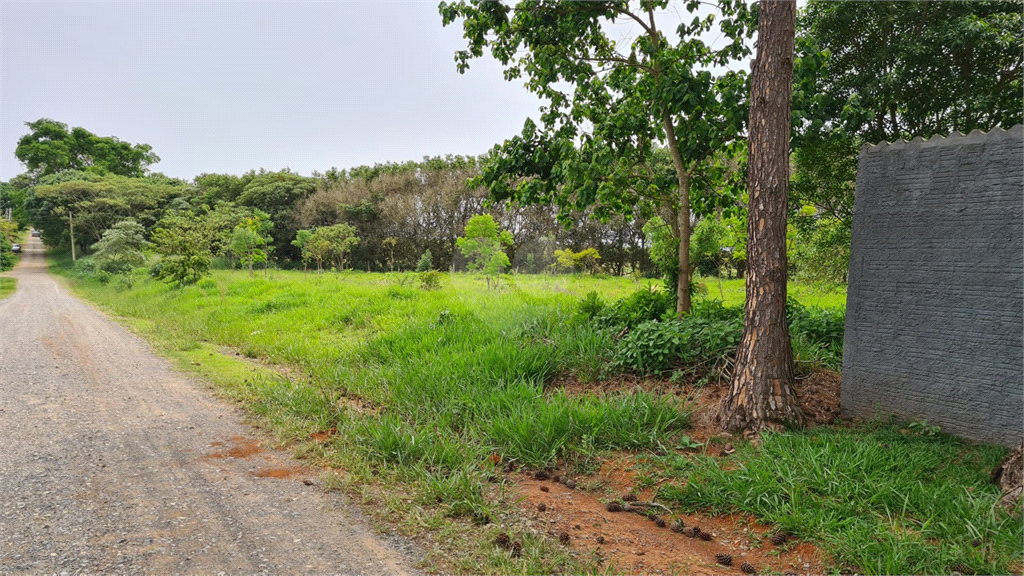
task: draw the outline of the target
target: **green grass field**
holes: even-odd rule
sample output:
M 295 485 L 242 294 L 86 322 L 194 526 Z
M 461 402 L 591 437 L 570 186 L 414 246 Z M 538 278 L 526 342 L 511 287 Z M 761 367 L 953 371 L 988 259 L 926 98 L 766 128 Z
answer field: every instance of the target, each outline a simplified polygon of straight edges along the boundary
M 178 289 L 149 279 L 141 269 L 128 281 L 115 276 L 107 284 L 71 273 L 66 259 L 57 258 L 53 270 L 68 277 L 76 292 L 122 318 L 185 368 L 200 373 L 225 394 L 241 402 L 284 443 L 345 472 L 335 482 L 378 506 L 383 517 L 408 532 L 429 531 L 448 543 L 438 569 L 466 572 L 538 573 L 590 571 L 598 568 L 573 560 L 545 539 L 521 534 L 528 549 L 520 560 L 497 554 L 461 526 L 495 517 L 513 504 L 487 487 L 494 472 L 487 456 L 496 453 L 532 468 L 557 463 L 584 474 L 595 461 L 621 450 L 645 453 L 658 463 L 653 473 L 676 487 L 662 492 L 679 510 L 742 511 L 794 531 L 832 553 L 837 568 L 864 573 L 945 573 L 956 562 L 983 573 L 1003 573 L 1020 564 L 1022 524 L 989 511 L 998 494 L 984 476 L 1006 450 L 968 445 L 945 437 L 915 438 L 897 424 L 770 435 L 760 448 L 741 443 L 735 467 L 721 468 L 715 459 L 673 450 L 689 427 L 690 409 L 685 400 L 637 391 L 604 396 L 568 395 L 544 386 L 558 376 L 589 382 L 606 376 L 615 339 L 575 314 L 575 303 L 592 290 L 610 302 L 648 285 L 624 279 L 541 275 L 508 277 L 497 290 L 487 290 L 481 277 L 445 273 L 439 290 L 422 290 L 415 274 L 271 272 L 269 279 L 239 271 L 218 271 L 198 284 Z M 710 298 L 723 296 L 727 305 L 743 301 L 742 281 L 703 280 Z M 846 298 L 794 285 L 790 292 L 807 306 L 841 306 Z M 338 430 L 327 446 L 306 441 L 312 433 Z
M 0 300 L 12 296 L 17 286 L 17 279 L 9 277 L 0 277 Z

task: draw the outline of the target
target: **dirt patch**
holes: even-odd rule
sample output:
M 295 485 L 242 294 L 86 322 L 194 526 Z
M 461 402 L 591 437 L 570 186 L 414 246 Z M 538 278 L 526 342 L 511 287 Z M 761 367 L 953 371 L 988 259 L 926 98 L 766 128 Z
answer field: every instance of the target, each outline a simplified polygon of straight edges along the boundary
M 325 443 L 329 441 L 333 436 L 337 434 L 337 427 L 333 427 L 326 431 L 316 432 L 311 434 L 309 438 L 314 441 L 318 443 Z
M 287 478 L 301 473 L 303 469 L 296 467 L 291 467 L 289 468 L 261 468 L 251 472 L 250 475 L 257 478 Z
M 537 480 L 528 470 L 510 474 L 520 499 L 519 505 L 528 528 L 556 538 L 585 558 L 599 562 L 603 568 L 622 574 L 742 574 L 741 565 L 746 561 L 759 572 L 825 573 L 827 569 L 823 555 L 812 544 L 790 541 L 778 547 L 770 543 L 771 527 L 760 525 L 753 518 L 738 514 L 716 517 L 694 514 L 670 514 L 659 508 L 631 504 L 634 509 L 654 512 L 653 517 L 633 512 L 608 512 L 607 504 L 613 501 L 623 502 L 622 495 L 634 495 L 643 504 L 656 496 L 656 487 L 640 488 L 630 468 L 630 458 L 625 456 L 607 462 L 594 476 L 572 478 L 578 489 L 571 489 L 557 479 L 561 473 L 555 472 L 550 480 Z M 697 527 L 710 535 L 710 541 L 688 536 L 673 530 L 673 523 L 677 529 Z M 716 563 L 716 554 L 730 554 L 734 560 L 729 568 Z
M 216 441 L 210 443 L 210 447 L 222 447 L 226 449 L 213 452 L 202 456 L 202 458 L 211 459 L 236 458 L 246 458 L 260 453 L 264 451 L 256 441 L 239 436 L 235 436 L 225 443 Z

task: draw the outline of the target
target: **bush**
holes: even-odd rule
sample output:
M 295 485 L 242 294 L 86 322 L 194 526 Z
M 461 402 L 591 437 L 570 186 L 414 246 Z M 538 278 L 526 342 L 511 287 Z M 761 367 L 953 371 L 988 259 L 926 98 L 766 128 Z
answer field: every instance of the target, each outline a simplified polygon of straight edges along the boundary
M 428 270 L 420 273 L 420 287 L 424 290 L 432 290 L 440 288 L 441 273 L 434 270 Z
M 591 291 L 582 299 L 576 305 L 576 311 L 578 315 L 587 319 L 592 319 L 605 310 L 606 306 L 605 302 L 600 298 L 596 291 Z
M 646 322 L 636 327 L 620 341 L 612 361 L 613 366 L 644 374 L 661 373 L 680 368 L 686 368 L 701 376 L 726 368 L 734 357 L 742 332 L 742 320 L 723 320 L 691 315 L 682 319 L 660 322 L 656 321 Z
M 95 275 L 96 279 L 102 284 L 105 285 L 109 283 L 113 276 L 111 273 L 105 270 L 98 270 Z
M 92 277 L 96 271 L 95 260 L 90 256 L 88 257 L 79 258 L 73 263 L 72 271 L 76 276 L 83 277 Z
M 648 287 L 622 299 L 607 307 L 600 318 L 608 324 L 619 326 L 634 327 L 648 321 L 664 319 L 674 313 L 676 305 L 675 295 Z

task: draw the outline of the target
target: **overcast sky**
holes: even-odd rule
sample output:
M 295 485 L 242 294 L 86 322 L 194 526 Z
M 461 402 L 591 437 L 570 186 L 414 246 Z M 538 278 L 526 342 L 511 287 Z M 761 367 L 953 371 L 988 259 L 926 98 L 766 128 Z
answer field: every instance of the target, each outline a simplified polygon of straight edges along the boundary
M 449 154 L 478 155 L 521 130 L 524 118 L 538 115 L 539 100 L 522 87 L 522 81 L 506 82 L 497 63 L 489 59 L 475 60 L 465 75 L 457 73 L 453 53 L 465 46 L 460 25 L 442 27 L 436 0 L 398 2 L 23 2 L 0 0 L 0 179 L 6 180 L 25 170 L 14 155 L 17 140 L 27 132 L 24 123 L 46 117 L 129 142 L 150 144 L 161 159 L 151 170 L 187 180 L 203 172 L 240 174 L 250 169 L 276 170 L 287 167 L 300 173 Z

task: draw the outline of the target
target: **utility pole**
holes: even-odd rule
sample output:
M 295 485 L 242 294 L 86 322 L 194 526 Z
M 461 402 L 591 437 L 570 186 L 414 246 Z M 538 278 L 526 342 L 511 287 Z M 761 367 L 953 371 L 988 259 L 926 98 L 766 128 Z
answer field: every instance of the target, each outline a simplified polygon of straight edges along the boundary
M 73 228 L 72 213 L 73 212 L 69 211 L 69 226 L 70 230 L 71 242 L 72 262 L 76 262 L 75 244 Z

